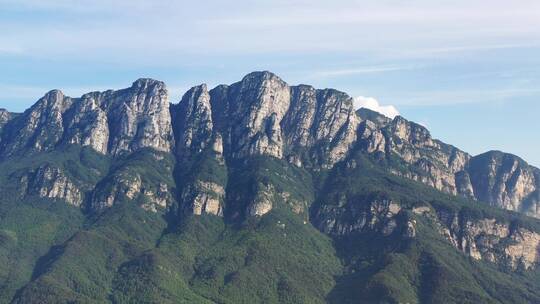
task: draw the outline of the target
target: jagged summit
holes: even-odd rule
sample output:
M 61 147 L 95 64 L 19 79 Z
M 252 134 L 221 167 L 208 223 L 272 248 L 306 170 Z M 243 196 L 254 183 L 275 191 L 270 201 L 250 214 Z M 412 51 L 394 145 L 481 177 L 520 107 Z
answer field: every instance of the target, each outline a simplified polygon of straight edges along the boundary
M 247 74 L 242 78 L 241 82 L 247 81 L 251 81 L 255 80 L 258 81 L 262 81 L 272 79 L 274 79 L 278 81 L 284 82 L 279 76 L 274 73 L 273 73 L 269 71 L 266 70 L 262 71 L 254 71 Z
M 117 156 L 147 148 L 173 153 L 185 159 L 195 157 L 206 150 L 221 151 L 225 159 L 240 159 L 256 155 L 264 155 L 286 160 L 295 166 L 313 169 L 329 169 L 358 149 L 374 157 L 394 174 L 415 180 L 452 194 L 480 200 L 504 208 L 540 217 L 537 195 L 540 184 L 538 170 L 511 156 L 503 157 L 494 152 L 474 157 L 452 146 L 432 138 L 428 129 L 400 116 L 390 119 L 368 109 L 354 110 L 352 98 L 345 93 L 331 89 L 316 89 L 308 85 L 291 86 L 270 71 L 258 71 L 247 74 L 239 81 L 230 85 L 221 85 L 209 90 L 205 84 L 191 88 L 179 102 L 170 106 L 166 87 L 163 82 L 148 78 L 137 79 L 131 87 L 117 91 L 93 92 L 78 98 L 67 97 L 59 90 L 50 91 L 22 115 L 14 117 L 8 112 L 0 112 L 0 125 L 2 133 L 0 144 L 0 155 L 5 158 L 11 155 L 54 150 L 58 145 L 77 144 L 90 147 L 103 154 Z M 483 183 L 486 178 L 494 182 Z

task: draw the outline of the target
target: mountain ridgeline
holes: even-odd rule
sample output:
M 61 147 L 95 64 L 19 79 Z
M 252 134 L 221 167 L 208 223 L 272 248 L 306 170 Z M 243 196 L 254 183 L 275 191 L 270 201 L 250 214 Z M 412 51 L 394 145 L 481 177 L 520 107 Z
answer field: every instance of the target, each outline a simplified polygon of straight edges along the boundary
M 252 72 L 233 85 L 221 85 L 209 91 L 205 84 L 191 88 L 178 103 L 170 103 L 165 83 L 150 79 L 139 79 L 128 89 L 88 93 L 79 98 L 68 97 L 58 90 L 50 91 L 22 114 L 0 110 L 0 303 L 7 303 L 473 303 L 540 303 L 540 171 L 514 155 L 493 151 L 475 156 L 432 138 L 427 128 L 399 117 L 391 119 L 367 109 L 355 110 L 349 95 L 332 89 L 319 90 L 307 85 L 290 86 L 271 72 Z

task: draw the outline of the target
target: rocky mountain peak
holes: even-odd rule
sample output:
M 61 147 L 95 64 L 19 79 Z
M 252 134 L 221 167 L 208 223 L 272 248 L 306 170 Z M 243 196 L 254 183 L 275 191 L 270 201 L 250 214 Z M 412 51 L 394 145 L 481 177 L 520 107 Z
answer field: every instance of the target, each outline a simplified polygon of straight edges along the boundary
M 0 128 L 10 120 L 12 116 L 12 113 L 8 112 L 6 109 L 0 108 Z
M 13 115 L 6 111 L 0 111 L 0 155 L 7 156 L 22 152 L 51 150 L 62 144 L 77 144 L 91 147 L 98 152 L 115 156 L 147 148 L 165 152 L 173 151 L 181 158 L 196 156 L 209 148 L 219 155 L 219 161 L 262 155 L 283 159 L 298 167 L 331 169 L 337 162 L 346 159 L 355 146 L 380 161 L 394 174 L 424 183 L 442 191 L 483 201 L 503 208 L 539 216 L 538 205 L 540 201 L 540 173 L 518 158 L 498 152 L 491 152 L 474 157 L 452 146 L 432 138 L 428 128 L 399 116 L 391 119 L 368 109 L 355 110 L 352 98 L 345 93 L 332 89 L 317 89 L 307 85 L 291 86 L 268 70 L 248 73 L 241 81 L 228 85 L 221 85 L 211 90 L 204 84 L 192 88 L 186 92 L 179 103 L 170 106 L 166 86 L 163 82 L 148 78 L 137 79 L 130 88 L 88 93 L 79 98 L 69 98 L 58 90 L 50 91 L 22 115 Z
M 149 87 L 156 86 L 161 87 L 161 88 L 165 87 L 165 84 L 161 81 L 150 78 L 140 78 L 133 82 L 132 87 L 133 88 L 140 88 L 144 90 L 145 89 Z
M 393 120 L 375 111 L 365 108 L 361 108 L 356 111 L 356 113 L 360 118 L 363 121 L 370 121 L 377 125 L 377 126 L 382 127 L 386 125 Z
M 150 79 L 139 79 L 133 83 L 131 88 L 114 92 L 111 94 L 105 94 L 103 100 L 105 104 L 109 105 L 107 114 L 112 137 L 109 138 L 109 152 L 115 155 L 147 147 L 166 152 L 171 150 L 172 128 L 169 107 L 168 92 L 164 83 L 162 82 Z
M 273 73 L 265 70 L 266 71 L 256 71 L 249 73 L 242 78 L 241 82 L 244 83 L 262 83 L 266 81 L 275 82 L 281 82 L 282 84 L 286 84 L 285 83 L 280 77 Z
M 7 138 L 2 141 L 2 146 L 0 149 L 5 154 L 10 155 L 22 150 L 26 150 L 43 151 L 52 149 L 61 138 L 64 130 L 64 126 L 63 115 L 72 104 L 74 100 L 65 96 L 60 90 L 52 90 L 47 93 L 22 115 L 10 123 L 6 125 Z M 13 127 L 9 127 L 13 122 Z
M 540 211 L 540 170 L 530 166 L 523 160 L 517 156 L 499 151 L 490 151 L 472 158 L 468 169 L 472 185 L 475 190 L 475 194 L 478 199 L 503 208 L 521 212 L 539 217 Z
M 63 92 L 61 90 L 57 89 L 54 89 L 47 92 L 42 99 L 45 100 L 53 102 L 63 100 L 65 96 Z
M 431 135 L 429 131 L 423 126 L 419 124 L 409 121 L 401 116 L 396 116 L 391 123 L 391 129 L 396 136 L 400 138 L 411 142 L 414 144 L 431 144 Z
M 201 152 L 204 148 L 208 146 L 211 140 L 213 131 L 212 110 L 210 102 L 210 96 L 206 84 L 202 84 L 194 87 L 187 91 L 182 98 L 179 104 L 172 107 L 171 111 L 173 116 L 173 121 L 177 146 L 177 152 L 185 157 Z
M 138 79 L 130 88 L 117 91 L 94 92 L 84 95 L 80 98 L 72 98 L 65 96 L 60 90 L 53 90 L 49 92 L 24 113 L 11 121 L 5 127 L 6 139 L 2 141 L 1 154 L 10 155 L 20 152 L 41 151 L 50 150 L 60 144 L 79 144 L 91 147 L 104 154 L 109 153 L 115 155 L 125 152 L 131 152 L 146 147 L 151 147 L 160 151 L 170 151 L 172 134 L 167 92 L 164 82 L 148 79 Z

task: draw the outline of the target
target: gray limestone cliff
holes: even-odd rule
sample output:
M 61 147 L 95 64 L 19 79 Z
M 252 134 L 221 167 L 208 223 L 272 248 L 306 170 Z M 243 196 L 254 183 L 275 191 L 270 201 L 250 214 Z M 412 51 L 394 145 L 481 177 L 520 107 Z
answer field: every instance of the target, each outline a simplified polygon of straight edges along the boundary
M 443 192 L 487 203 L 496 207 L 540 217 L 540 171 L 513 155 L 495 152 L 474 156 L 433 138 L 427 128 L 398 116 L 392 119 L 366 109 L 355 111 L 351 96 L 333 89 L 317 89 L 307 85 L 292 86 L 270 72 L 252 72 L 238 82 L 209 89 L 204 84 L 190 88 L 177 104 L 170 104 L 165 83 L 150 79 L 139 79 L 126 89 L 89 93 L 77 98 L 68 97 L 58 90 L 50 91 L 22 114 L 14 114 L 0 108 L 0 161 L 40 152 L 55 152 L 57 148 L 69 145 L 91 148 L 110 163 L 83 186 L 66 166 L 39 164 L 30 168 L 18 168 L 17 179 L 20 196 L 60 200 L 92 213 L 101 213 L 119 203 L 135 204 L 148 212 L 171 212 L 173 217 L 211 215 L 233 220 L 244 218 L 260 218 L 271 212 L 281 212 L 284 207 L 301 217 L 305 225 L 309 221 L 326 234 L 339 237 L 372 232 L 386 238 L 397 236 L 412 240 L 418 235 L 418 221 L 427 221 L 455 248 L 474 259 L 492 262 L 514 269 L 532 269 L 539 263 L 540 235 L 533 230 L 505 221 L 488 217 L 471 218 L 454 211 L 436 210 L 431 206 L 409 207 L 385 195 L 349 198 L 346 189 L 322 204 L 316 179 L 347 166 L 357 166 L 353 155 L 362 154 L 372 165 L 379 164 L 387 177 L 396 178 L 389 173 L 425 184 Z
M 223 135 L 225 154 L 235 157 L 260 154 L 286 159 L 298 166 L 308 163 L 315 167 L 320 166 L 329 168 L 338 161 L 344 158 L 356 139 L 356 132 L 359 122 L 354 110 L 351 98 L 344 93 L 333 90 L 317 90 L 309 86 L 290 86 L 274 74 L 267 72 L 254 72 L 246 76 L 242 81 L 229 86 L 220 86 L 210 91 L 212 111 L 212 115 L 217 131 Z
M 510 223 L 490 218 L 472 219 L 461 216 L 457 213 L 444 210 L 438 210 L 436 218 L 439 225 L 439 232 L 446 237 L 451 244 L 459 250 L 477 260 L 484 260 L 506 266 L 512 269 L 522 268 L 525 269 L 536 268 L 540 260 L 540 234 L 534 231 L 521 227 L 516 227 Z
M 95 92 L 84 95 L 80 98 L 72 98 L 65 96 L 60 90 L 54 90 L 49 92 L 28 110 L 5 125 L 0 150 L 0 154 L 5 157 L 19 153 L 49 151 L 62 144 L 78 144 L 91 147 L 104 154 L 117 155 L 124 152 L 131 152 L 148 147 L 160 151 L 170 151 L 172 144 L 172 134 L 167 91 L 164 84 L 158 81 L 147 79 L 139 79 L 130 88 L 117 91 Z
M 540 217 L 540 171 L 513 155 L 491 152 L 474 157 L 452 146 L 432 138 L 427 128 L 400 117 L 390 119 L 367 109 L 354 110 L 352 99 L 347 94 L 331 89 L 320 90 L 307 85 L 291 86 L 274 74 L 265 71 L 249 73 L 241 81 L 228 85 L 221 85 L 209 91 L 205 84 L 189 89 L 178 104 L 170 105 L 165 83 L 150 79 L 139 79 L 130 87 L 123 90 L 88 93 L 79 98 L 66 97 L 61 91 L 55 90 L 49 92 L 24 113 L 15 115 L 0 109 L 0 158 L 36 152 L 52 151 L 59 146 L 72 144 L 90 147 L 102 154 L 116 157 L 148 148 L 163 152 L 172 152 L 180 162 L 196 159 L 212 150 L 212 158 L 225 172 L 229 161 L 264 155 L 284 160 L 295 166 L 317 171 L 331 168 L 357 149 L 369 154 L 394 174 L 420 182 L 445 192 L 484 202 L 497 207 Z M 205 189 L 220 187 L 227 191 L 225 183 L 204 177 L 191 180 L 182 197 L 190 197 L 192 209 L 196 210 L 209 199 L 211 207 L 225 195 Z M 211 214 L 224 208 L 221 204 L 219 208 L 210 207 Z M 107 206 L 106 200 L 101 200 L 97 206 Z M 206 188 L 207 183 L 218 185 Z
M 524 213 L 531 216 L 540 217 L 540 170 L 529 165 L 514 155 L 493 151 L 474 157 L 454 147 L 432 138 L 428 130 L 423 126 L 410 122 L 399 116 L 392 120 L 367 109 L 362 109 L 357 112 L 362 120 L 359 131 L 359 141 L 363 150 L 372 155 L 388 166 L 392 173 L 418 181 L 445 192 L 481 201 L 500 208 Z
M 44 164 L 20 178 L 20 191 L 21 195 L 35 195 L 44 198 L 56 199 L 63 200 L 69 204 L 78 207 L 82 204 L 84 197 L 84 192 L 60 169 L 52 166 L 48 164 Z

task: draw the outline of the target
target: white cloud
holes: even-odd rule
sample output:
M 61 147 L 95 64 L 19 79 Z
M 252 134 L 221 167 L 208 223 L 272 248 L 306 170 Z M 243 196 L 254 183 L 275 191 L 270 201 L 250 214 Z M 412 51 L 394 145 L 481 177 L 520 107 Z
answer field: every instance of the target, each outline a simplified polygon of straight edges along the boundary
M 416 92 L 413 94 L 401 94 L 401 99 L 397 103 L 398 106 L 440 106 L 449 105 L 470 104 L 502 102 L 506 102 L 510 101 L 514 103 L 519 101 L 517 97 L 525 97 L 534 96 L 540 94 L 540 89 L 536 88 L 500 88 L 498 89 L 475 89 L 453 90 Z
M 345 76 L 363 74 L 379 73 L 399 71 L 404 70 L 409 70 L 421 67 L 417 65 L 382 65 L 380 66 L 367 66 L 355 68 L 341 69 L 337 69 L 324 71 L 320 71 L 313 73 L 313 76 L 318 77 L 330 77 Z
M 380 113 L 390 118 L 394 118 L 400 114 L 398 110 L 394 106 L 390 105 L 385 105 L 387 106 L 380 105 L 379 101 L 372 97 L 357 96 L 359 97 L 354 98 L 354 104 L 357 109 L 362 108 L 366 108 Z
M 64 58 L 68 55 L 88 61 L 93 59 L 102 62 L 104 58 L 127 62 L 169 63 L 173 60 L 182 60 L 185 54 L 266 54 L 279 52 L 300 54 L 337 51 L 365 56 L 415 57 L 436 56 L 449 53 L 481 51 L 486 49 L 526 47 L 537 39 L 540 34 L 540 2 L 536 0 L 522 0 L 518 4 L 500 0 L 434 2 L 425 0 L 418 0 L 399 3 L 392 1 L 365 1 L 343 0 L 338 7 L 332 2 L 319 0 L 269 1 L 237 0 L 233 6 L 228 2 L 215 0 L 184 3 L 184 1 L 104 0 L 0 0 L 0 6 L 6 15 L 14 11 L 17 18 L 0 19 L 0 26 L 3 30 L 2 39 L 14 42 L 28 54 L 38 54 L 48 58 Z M 336 71 L 340 74 L 356 74 L 365 72 L 354 70 Z M 188 57 L 184 62 L 193 61 Z

